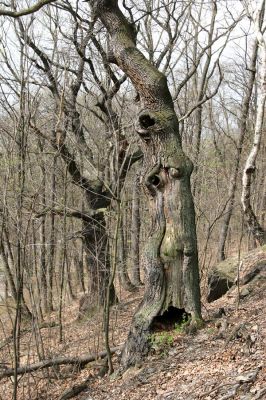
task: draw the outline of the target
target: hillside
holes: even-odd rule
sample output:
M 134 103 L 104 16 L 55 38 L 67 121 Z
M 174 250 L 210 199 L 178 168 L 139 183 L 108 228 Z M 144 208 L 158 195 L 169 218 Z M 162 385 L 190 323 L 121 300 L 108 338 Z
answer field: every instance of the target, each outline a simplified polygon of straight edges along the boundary
M 88 364 L 80 371 L 75 367 L 67 365 L 54 367 L 30 374 L 26 374 L 20 378 L 20 400 L 25 399 L 37 400 L 49 399 L 54 400 L 58 399 L 65 400 L 70 398 L 69 390 L 84 384 L 83 391 L 74 398 L 78 400 L 113 400 L 117 399 L 138 400 L 146 399 L 155 400 L 180 400 L 213 399 L 221 400 L 232 399 L 253 400 L 266 398 L 266 370 L 265 366 L 266 320 L 265 312 L 266 302 L 266 279 L 264 266 L 259 275 L 246 284 L 239 287 L 234 286 L 221 298 L 211 303 L 203 303 L 203 315 L 206 322 L 204 328 L 192 335 L 187 334 L 184 323 L 164 332 L 156 332 L 151 335 L 152 349 L 150 355 L 142 364 L 128 370 L 122 377 L 112 376 L 99 377 L 104 373 L 104 361 L 97 361 Z M 77 322 L 77 312 L 78 306 L 77 302 L 65 309 L 64 340 L 58 345 L 58 329 L 56 325 L 41 329 L 42 344 L 36 345 L 37 337 L 33 331 L 22 334 L 21 354 L 24 354 L 21 363 L 25 364 L 37 361 L 36 347 L 46 349 L 46 357 L 67 356 L 74 356 L 91 353 L 103 349 L 102 332 L 99 334 L 101 323 L 101 314 Z M 140 294 L 125 297 L 121 303 L 112 310 L 110 339 L 112 346 L 120 346 L 125 339 L 132 314 L 140 299 Z M 12 398 L 12 378 L 3 378 L 1 384 L 0 400 L 8 400 Z M 1 346 L 1 362 L 9 360 L 12 344 Z M 117 369 L 119 352 L 114 355 L 114 364 Z

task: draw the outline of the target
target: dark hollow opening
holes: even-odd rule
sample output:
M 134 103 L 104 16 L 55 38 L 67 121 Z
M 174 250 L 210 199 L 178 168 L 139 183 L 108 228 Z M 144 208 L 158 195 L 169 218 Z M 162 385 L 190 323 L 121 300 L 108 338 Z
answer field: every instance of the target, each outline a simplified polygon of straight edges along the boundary
M 155 119 L 151 117 L 149 116 L 151 115 L 145 114 L 143 116 L 142 114 L 139 118 L 140 123 L 142 127 L 147 128 L 151 126 L 155 125 Z
M 160 177 L 157 175 L 152 176 L 149 180 L 149 182 L 153 185 L 157 187 L 158 185 L 159 187 L 160 181 Z
M 171 330 L 175 328 L 175 326 L 186 322 L 189 320 L 190 314 L 185 311 L 185 309 L 181 309 L 171 306 L 163 313 L 163 315 L 156 316 L 153 320 L 151 326 L 151 330 L 152 332 L 156 332 L 168 330 Z
M 218 277 L 219 276 L 215 276 L 210 279 L 209 280 L 209 293 L 207 299 L 208 303 L 216 300 L 223 296 L 224 294 L 228 292 L 229 289 L 233 286 L 233 282 L 228 280 L 229 279 Z
M 248 167 L 250 168 L 246 169 L 246 174 L 251 174 L 255 172 L 255 167 Z

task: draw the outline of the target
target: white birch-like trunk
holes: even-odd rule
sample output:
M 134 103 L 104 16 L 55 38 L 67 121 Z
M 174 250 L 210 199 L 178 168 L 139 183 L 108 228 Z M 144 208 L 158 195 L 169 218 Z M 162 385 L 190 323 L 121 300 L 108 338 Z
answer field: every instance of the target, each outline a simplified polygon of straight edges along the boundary
M 245 218 L 249 229 L 252 233 L 256 241 L 261 245 L 265 243 L 265 230 L 261 226 L 253 210 L 251 203 L 251 196 L 252 182 L 256 167 L 256 162 L 263 134 L 264 118 L 264 113 L 266 101 L 266 41 L 263 35 L 264 30 L 263 23 L 265 4 L 265 0 L 261 0 L 258 5 L 255 11 L 250 10 L 252 3 L 247 4 L 248 11 L 255 27 L 255 33 L 259 44 L 258 67 L 257 75 L 258 79 L 258 91 L 257 108 L 253 144 L 244 168 L 242 180 L 242 193 L 241 200 Z

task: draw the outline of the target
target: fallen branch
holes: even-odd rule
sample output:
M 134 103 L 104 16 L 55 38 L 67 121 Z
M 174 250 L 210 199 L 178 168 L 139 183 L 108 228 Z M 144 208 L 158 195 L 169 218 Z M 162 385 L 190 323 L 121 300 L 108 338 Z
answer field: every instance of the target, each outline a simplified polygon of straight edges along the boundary
M 56 366 L 69 364 L 72 365 L 78 365 L 81 370 L 88 363 L 103 358 L 107 355 L 107 351 L 103 351 L 97 354 L 88 355 L 84 355 L 80 357 L 60 357 L 52 359 L 44 360 L 33 364 L 20 367 L 16 370 L 17 375 L 21 375 L 32 372 L 37 371 L 42 369 Z M 7 369 L 0 374 L 0 380 L 6 377 L 13 376 L 15 372 L 14 369 Z M 111 355 L 121 349 L 121 345 L 111 349 Z

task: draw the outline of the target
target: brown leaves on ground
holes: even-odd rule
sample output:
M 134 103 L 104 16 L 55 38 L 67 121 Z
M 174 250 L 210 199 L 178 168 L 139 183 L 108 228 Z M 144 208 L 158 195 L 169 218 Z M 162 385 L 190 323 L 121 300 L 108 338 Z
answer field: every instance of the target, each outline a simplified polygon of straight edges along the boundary
M 60 399 L 70 389 L 86 382 L 83 392 L 75 396 L 76 400 L 115 400 L 119 399 L 134 400 L 192 400 L 196 399 L 215 400 L 237 399 L 242 400 L 266 399 L 265 345 L 266 341 L 266 318 L 265 314 L 266 298 L 266 280 L 260 280 L 251 286 L 247 295 L 241 298 L 237 309 L 238 290 L 235 288 L 222 298 L 203 307 L 206 325 L 194 335 L 188 335 L 183 332 L 182 326 L 166 332 L 158 332 L 151 337 L 153 344 L 150 355 L 140 366 L 129 369 L 122 377 L 111 376 L 99 377 L 99 372 L 103 370 L 103 361 L 97 361 L 90 364 L 82 371 L 70 366 L 59 367 L 20 377 L 19 399 L 41 400 L 45 399 L 54 400 Z M 43 348 L 47 355 L 79 355 L 104 349 L 101 314 L 77 323 L 77 303 L 65 309 L 64 338 L 63 343 L 58 343 L 58 327 L 42 329 Z M 111 346 L 117 346 L 125 341 L 132 314 L 140 299 L 140 295 L 135 299 L 132 294 L 112 310 L 110 339 L 111 337 Z M 27 333 L 22 338 L 23 363 L 37 362 L 36 341 L 32 334 Z M 12 380 L 6 379 L 1 382 L 0 400 L 8 400 L 12 399 Z M 1 360 L 10 360 L 7 346 L 1 350 Z M 118 369 L 118 356 L 114 355 L 114 365 Z

